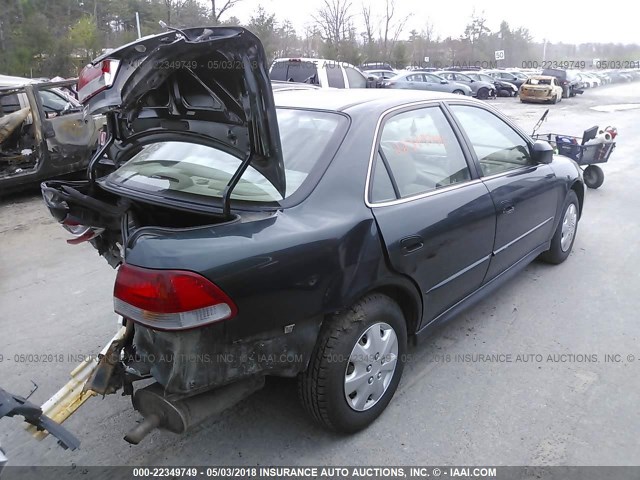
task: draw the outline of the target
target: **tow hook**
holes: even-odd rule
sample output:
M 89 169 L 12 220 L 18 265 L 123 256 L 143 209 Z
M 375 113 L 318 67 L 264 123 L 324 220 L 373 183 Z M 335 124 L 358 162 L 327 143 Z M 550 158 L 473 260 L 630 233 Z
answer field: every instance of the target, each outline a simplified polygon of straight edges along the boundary
M 121 352 L 126 345 L 130 344 L 133 338 L 134 330 L 133 321 L 127 320 L 126 327 L 121 338 L 111 342 L 106 351 L 101 352 L 98 356 L 98 364 L 94 370 L 92 375 L 86 383 L 83 389 L 83 393 L 90 391 L 103 395 L 112 394 L 116 392 L 124 383 L 125 370 L 120 358 Z
M 239 402 L 264 386 L 265 380 L 264 376 L 259 376 L 240 381 L 206 392 L 194 396 L 171 399 L 173 398 L 165 396 L 164 389 L 160 384 L 155 383 L 135 392 L 133 399 L 134 408 L 143 415 L 144 420 L 130 431 L 124 438 L 128 443 L 137 444 L 156 428 L 164 429 L 178 434 L 186 432 L 189 428 L 202 422 L 213 415 L 219 414 Z

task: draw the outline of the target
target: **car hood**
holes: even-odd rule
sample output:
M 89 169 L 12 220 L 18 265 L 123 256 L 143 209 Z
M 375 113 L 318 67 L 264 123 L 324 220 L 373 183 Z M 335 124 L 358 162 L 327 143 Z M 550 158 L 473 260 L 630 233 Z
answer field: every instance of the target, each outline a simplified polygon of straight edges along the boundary
M 259 39 L 246 29 L 238 27 L 204 27 L 172 31 L 143 38 L 98 57 L 86 69 L 103 69 L 105 62 L 109 62 L 113 78 L 111 86 L 85 101 L 85 112 L 92 113 L 112 112 L 115 120 L 111 132 L 120 151 L 131 146 L 132 151 L 141 145 L 178 137 L 187 141 L 210 143 L 242 160 L 246 161 L 272 183 L 281 195 L 285 197 L 285 173 L 274 99 L 269 79 L 265 52 Z

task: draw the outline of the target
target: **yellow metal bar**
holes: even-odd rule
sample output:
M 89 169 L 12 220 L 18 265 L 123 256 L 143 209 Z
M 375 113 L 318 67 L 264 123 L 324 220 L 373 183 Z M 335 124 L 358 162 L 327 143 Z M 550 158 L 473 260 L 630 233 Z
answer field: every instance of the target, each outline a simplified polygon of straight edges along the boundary
M 95 371 L 98 365 L 99 359 L 96 357 L 86 359 L 75 368 L 70 374 L 71 380 L 42 405 L 41 409 L 45 415 L 58 423 L 62 423 L 74 413 L 90 398 L 97 394 L 90 390 L 83 392 L 84 385 L 91 377 Z M 126 327 L 122 326 L 116 334 L 104 347 L 100 352 L 103 356 L 107 351 L 113 342 L 121 340 L 124 336 Z M 46 431 L 38 431 L 35 426 L 30 425 L 25 428 L 37 439 L 42 441 L 49 433 Z

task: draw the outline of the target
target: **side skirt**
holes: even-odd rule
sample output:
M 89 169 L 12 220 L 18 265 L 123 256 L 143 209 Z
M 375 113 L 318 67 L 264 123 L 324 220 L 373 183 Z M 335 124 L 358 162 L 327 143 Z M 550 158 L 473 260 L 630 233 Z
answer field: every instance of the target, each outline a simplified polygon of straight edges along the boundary
M 538 247 L 506 270 L 454 305 L 417 331 L 415 337 L 417 341 L 421 341 L 427 338 L 429 333 L 435 328 L 445 323 L 479 302 L 491 294 L 506 282 L 511 279 L 519 273 L 540 254 L 550 248 L 550 242 L 546 242 Z

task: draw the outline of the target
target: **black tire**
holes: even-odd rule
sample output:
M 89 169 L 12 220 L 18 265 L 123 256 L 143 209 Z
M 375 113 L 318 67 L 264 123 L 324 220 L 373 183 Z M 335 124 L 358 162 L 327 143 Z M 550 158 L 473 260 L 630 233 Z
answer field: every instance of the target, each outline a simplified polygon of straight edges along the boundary
M 584 182 L 588 188 L 595 189 L 599 188 L 603 184 L 604 180 L 604 173 L 600 167 L 596 165 L 590 165 L 585 168 L 583 174 Z
M 573 190 L 570 190 L 565 200 L 560 220 L 552 238 L 550 248 L 540 255 L 540 259 L 548 263 L 555 264 L 559 264 L 565 261 L 570 254 L 577 234 L 580 207 L 577 195 Z M 573 235 L 570 240 L 568 248 L 564 249 L 562 247 L 563 234 L 562 233 L 564 220 L 568 210 L 573 205 L 577 216 L 575 220 L 575 227 Z
M 552 104 L 557 104 L 558 100 L 557 95 L 554 95 L 551 101 Z
M 405 319 L 399 306 L 388 296 L 376 293 L 365 296 L 348 310 L 332 316 L 322 327 L 307 370 L 299 375 L 298 382 L 299 397 L 305 409 L 316 422 L 331 430 L 347 433 L 351 433 L 361 430 L 373 422 L 384 411 L 394 394 L 402 374 L 407 342 L 407 332 Z M 391 327 L 397 336 L 398 351 L 395 369 L 386 389 L 378 401 L 366 410 L 357 411 L 348 404 L 345 393 L 345 377 L 353 349 L 370 326 L 383 322 Z
M 484 88 L 480 88 L 477 93 L 477 98 L 480 99 L 485 100 L 489 98 L 489 91 L 488 89 L 483 87 Z
M 465 93 L 461 90 L 455 90 L 451 93 L 461 95 L 465 95 Z

